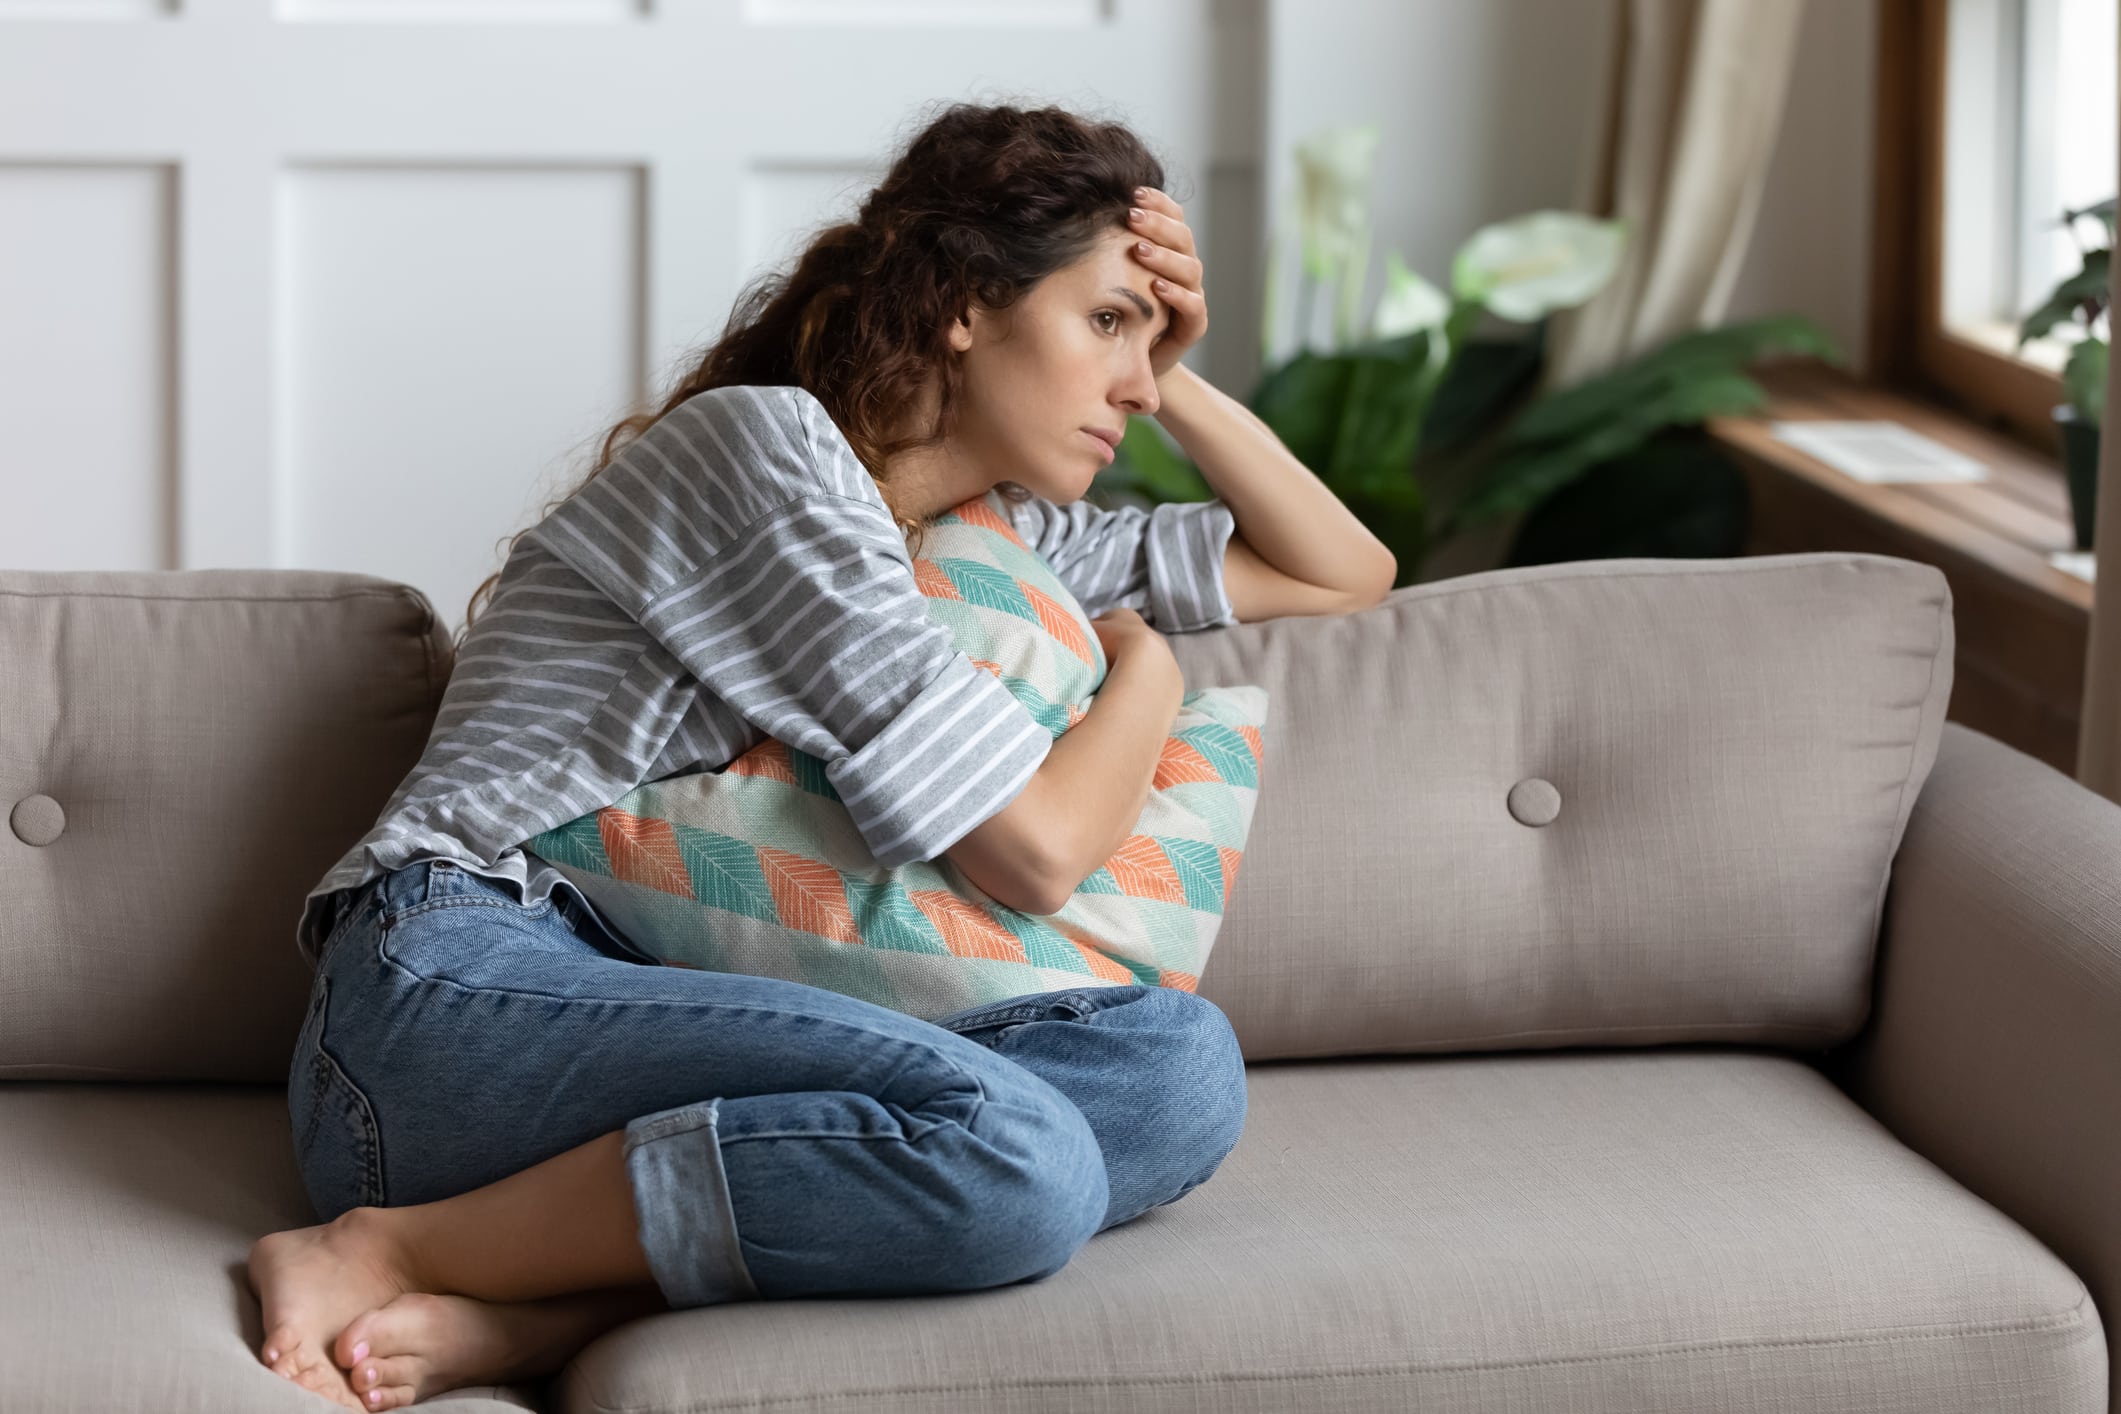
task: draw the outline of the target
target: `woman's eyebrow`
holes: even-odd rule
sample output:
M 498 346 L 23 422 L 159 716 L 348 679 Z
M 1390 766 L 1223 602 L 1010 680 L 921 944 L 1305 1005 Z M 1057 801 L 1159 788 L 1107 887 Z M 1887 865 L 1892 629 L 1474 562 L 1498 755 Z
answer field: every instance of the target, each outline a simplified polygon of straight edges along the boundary
M 1131 301 L 1138 309 L 1145 320 L 1153 318 L 1155 309 L 1135 291 L 1126 287 L 1111 287 L 1111 293 L 1117 294 Z M 1162 327 L 1155 331 L 1160 334 Z

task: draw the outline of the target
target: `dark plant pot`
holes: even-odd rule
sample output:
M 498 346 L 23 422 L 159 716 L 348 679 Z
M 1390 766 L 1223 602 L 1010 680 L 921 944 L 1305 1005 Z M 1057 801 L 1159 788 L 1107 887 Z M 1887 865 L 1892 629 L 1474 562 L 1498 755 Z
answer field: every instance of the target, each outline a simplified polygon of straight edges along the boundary
M 2051 413 L 2062 435 L 2065 468 L 2074 525 L 2075 549 L 2084 552 L 2093 548 L 2095 500 L 2099 455 L 2099 424 L 2085 420 L 2071 404 L 2055 406 Z

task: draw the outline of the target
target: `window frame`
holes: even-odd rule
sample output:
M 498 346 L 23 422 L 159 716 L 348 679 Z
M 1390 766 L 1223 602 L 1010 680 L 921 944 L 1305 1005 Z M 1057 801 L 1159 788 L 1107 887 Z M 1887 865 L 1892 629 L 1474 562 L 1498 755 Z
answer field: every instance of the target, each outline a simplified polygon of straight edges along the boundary
M 1951 0 L 1880 0 L 1868 359 L 1873 379 L 1956 409 L 2013 435 L 2058 462 L 2062 445 L 2051 409 L 2068 400 L 2062 377 L 1946 329 L 1942 316 L 1946 45 Z

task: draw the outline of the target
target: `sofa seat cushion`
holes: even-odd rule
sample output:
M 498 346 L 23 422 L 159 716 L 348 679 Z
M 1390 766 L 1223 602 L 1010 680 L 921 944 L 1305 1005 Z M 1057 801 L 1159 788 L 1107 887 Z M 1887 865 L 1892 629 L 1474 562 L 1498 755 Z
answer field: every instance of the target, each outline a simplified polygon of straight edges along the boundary
M 259 1364 L 260 1310 L 246 1278 L 249 1249 L 266 1232 L 315 1222 L 293 1156 L 283 1087 L 14 1083 L 0 1086 L 0 1410 L 32 1414 L 308 1414 L 334 1406 Z M 506 1414 L 537 1407 L 534 1389 L 488 1387 L 443 1394 L 452 1414 Z
M 1662 1050 L 1439 1059 L 1371 1059 L 1253 1065 L 1247 1132 L 1212 1181 L 1179 1201 L 1096 1237 L 1046 1280 L 971 1293 L 897 1298 L 765 1300 L 671 1312 L 618 1328 L 583 1350 L 554 1384 L 555 1406 L 588 1414 L 754 1409 L 942 1414 L 948 1411 L 1614 1411 L 2093 1411 L 2105 1408 L 2105 1351 L 2098 1318 L 2078 1278 L 2029 1234 L 1904 1146 L 1799 1060 L 1737 1051 Z

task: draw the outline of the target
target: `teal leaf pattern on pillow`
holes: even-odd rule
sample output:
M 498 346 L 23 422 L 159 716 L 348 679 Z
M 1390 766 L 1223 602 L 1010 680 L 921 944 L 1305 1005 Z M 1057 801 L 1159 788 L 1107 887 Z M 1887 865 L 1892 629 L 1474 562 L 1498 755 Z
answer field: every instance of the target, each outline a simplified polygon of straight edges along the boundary
M 694 899 L 722 911 L 768 921 L 778 921 L 779 913 L 759 866 L 756 848 L 745 841 L 690 826 L 673 824 L 673 835 L 694 887 Z

